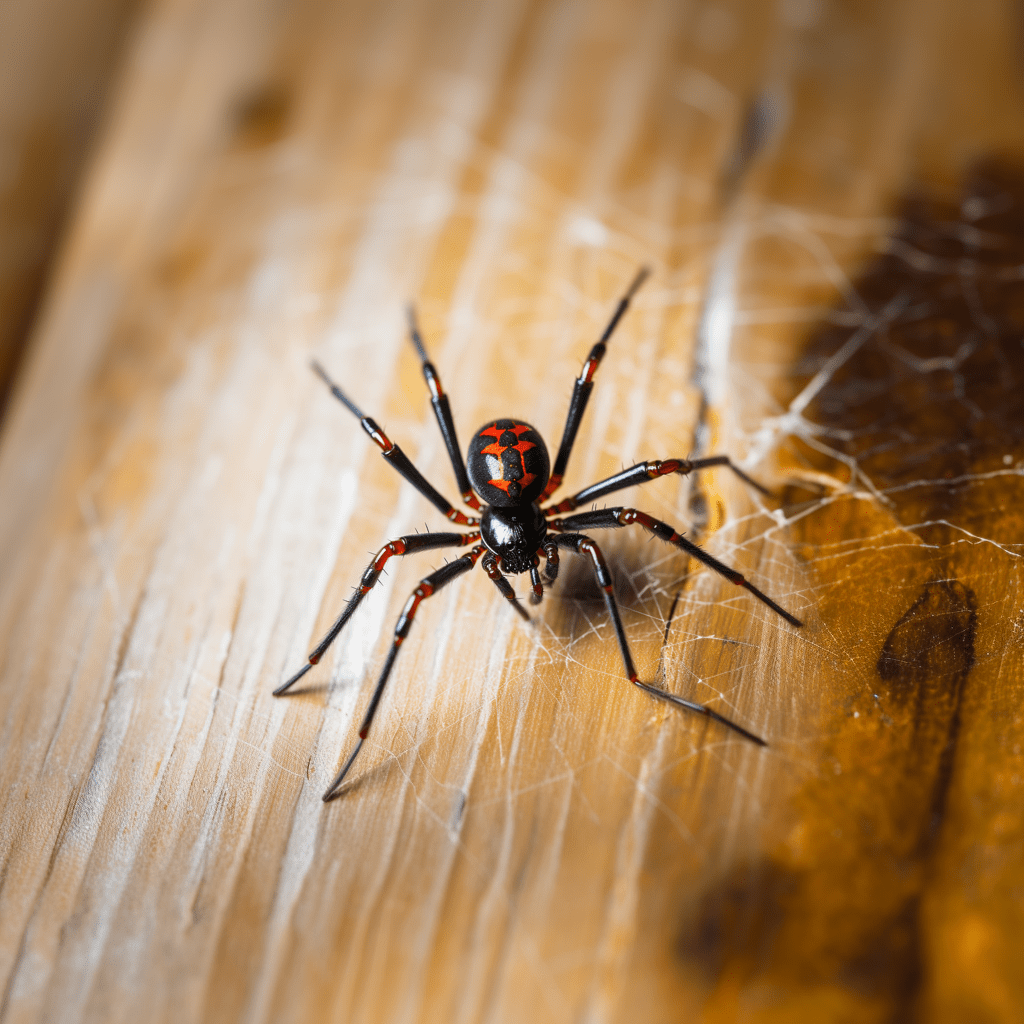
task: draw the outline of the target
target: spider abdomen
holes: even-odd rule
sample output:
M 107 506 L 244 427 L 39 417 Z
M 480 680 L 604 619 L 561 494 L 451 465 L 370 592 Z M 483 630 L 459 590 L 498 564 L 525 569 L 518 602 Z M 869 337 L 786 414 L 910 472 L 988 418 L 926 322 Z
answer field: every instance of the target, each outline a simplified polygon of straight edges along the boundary
M 489 550 L 499 557 L 502 569 L 506 574 L 513 575 L 529 571 L 533 564 L 534 557 L 542 545 L 547 534 L 546 519 L 537 504 L 509 508 L 496 508 L 488 505 L 483 511 L 479 528 L 483 542 Z
M 550 462 L 546 446 L 539 432 L 528 423 L 512 419 L 498 419 L 488 423 L 476 433 L 470 441 L 467 460 L 468 475 L 473 488 L 487 504 L 504 508 L 529 505 L 540 497 L 547 483 L 550 473 Z

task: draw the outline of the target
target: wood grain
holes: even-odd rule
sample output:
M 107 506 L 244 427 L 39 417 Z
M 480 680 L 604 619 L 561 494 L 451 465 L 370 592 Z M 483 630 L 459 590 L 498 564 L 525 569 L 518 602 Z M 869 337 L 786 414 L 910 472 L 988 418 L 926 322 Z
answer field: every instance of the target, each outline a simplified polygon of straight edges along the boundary
M 0 750 L 0 1019 L 235 1021 L 1013 1021 L 1021 1004 L 1020 625 L 1020 214 L 1024 201 L 1017 6 L 933 4 L 518 2 L 163 0 L 147 6 L 0 448 Z M 351 788 L 326 808 L 319 798 L 351 743 L 402 601 L 442 554 L 392 560 L 385 580 L 294 698 L 270 696 L 336 616 L 374 549 L 440 518 L 387 464 L 307 368 L 315 355 L 450 498 L 456 490 L 404 326 L 404 303 L 414 298 L 464 440 L 487 416 L 523 415 L 556 444 L 573 378 L 622 289 L 642 263 L 655 270 L 603 361 L 566 484 L 573 489 L 636 460 L 727 450 L 782 495 L 764 502 L 721 473 L 653 482 L 622 500 L 680 525 L 807 621 L 800 632 L 682 556 L 622 531 L 605 543 L 641 677 L 714 707 L 769 739 L 766 750 L 630 689 L 593 579 L 570 559 L 532 626 L 522 627 L 478 571 L 422 605 Z

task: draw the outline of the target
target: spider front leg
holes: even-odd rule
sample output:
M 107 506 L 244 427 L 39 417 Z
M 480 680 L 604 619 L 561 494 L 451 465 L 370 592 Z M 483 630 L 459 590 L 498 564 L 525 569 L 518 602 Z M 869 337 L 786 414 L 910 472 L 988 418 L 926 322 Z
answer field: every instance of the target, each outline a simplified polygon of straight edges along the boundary
M 361 427 L 380 449 L 384 458 L 450 521 L 463 526 L 478 526 L 479 519 L 467 516 L 453 507 L 449 501 L 435 489 L 415 467 L 399 446 L 391 441 L 380 426 L 360 409 L 331 379 L 321 365 L 314 360 L 311 365 L 314 371 L 328 387 L 334 397 L 359 419 Z
M 652 460 L 637 464 L 612 476 L 587 487 L 576 494 L 544 510 L 546 515 L 560 514 L 572 511 L 578 507 L 619 490 L 671 474 L 687 475 L 692 472 L 719 466 L 728 468 L 745 483 L 769 498 L 775 497 L 770 491 L 737 467 L 726 454 L 694 460 L 680 459 Z
M 519 601 L 511 585 L 501 572 L 497 557 L 490 550 L 483 556 L 482 567 L 500 592 L 524 621 L 531 621 L 530 616 Z
M 800 627 L 804 624 L 749 582 L 742 574 L 721 562 L 684 537 L 668 524 L 632 508 L 616 507 L 577 514 L 549 523 L 549 529 L 573 531 L 583 529 L 616 528 L 634 524 L 638 524 L 660 539 L 672 544 L 691 555 L 736 585 L 743 587 L 793 626 Z
M 410 338 L 421 360 L 422 370 L 431 395 L 431 400 L 437 422 L 447 449 L 454 473 L 464 502 L 477 511 L 481 510 L 481 504 L 472 489 L 457 437 L 453 418 L 448 397 L 443 390 L 439 374 L 429 358 L 419 330 L 414 307 L 410 305 L 408 312 Z
M 557 545 L 549 539 L 538 551 L 533 559 L 533 563 L 530 569 L 531 587 L 530 603 L 534 605 L 540 604 L 543 598 L 544 590 L 544 584 L 552 585 L 557 579 L 559 567 L 559 561 Z M 541 555 L 546 559 L 543 574 L 538 570 Z
M 529 572 L 531 583 L 531 593 L 529 598 L 531 605 L 538 605 L 542 602 L 544 591 L 543 584 L 539 570 L 539 564 L 540 560 L 538 555 L 534 555 L 532 563 Z
M 593 386 L 593 378 L 607 350 L 607 344 L 629 306 L 632 299 L 651 272 L 645 267 L 640 269 L 618 304 L 608 324 L 598 341 L 592 348 L 582 368 L 579 378 L 575 381 L 569 409 L 560 444 L 548 482 L 539 500 L 544 501 L 560 486 Z
M 612 620 L 626 672 L 629 681 L 652 696 L 685 710 L 693 711 L 720 723 L 760 746 L 768 746 L 764 740 L 706 706 L 680 697 L 640 681 L 632 657 L 625 631 L 614 595 L 611 577 L 599 546 L 590 538 L 577 532 L 557 535 L 556 542 L 559 546 L 590 557 L 599 584 L 602 588 L 607 609 Z
M 553 540 L 549 540 L 544 543 L 542 548 L 545 558 L 545 566 L 543 574 L 544 581 L 550 585 L 554 583 L 557 579 L 559 570 L 559 558 L 557 545 Z
M 462 557 L 444 566 L 422 579 L 408 600 L 397 622 L 393 641 L 360 727 L 356 746 L 331 784 L 325 792 L 322 799 L 326 802 L 334 798 L 361 749 L 372 724 L 399 649 L 410 629 L 415 615 L 421 602 L 473 567 L 485 549 L 481 544 Z
M 273 696 L 281 696 L 319 661 L 358 607 L 364 597 L 376 583 L 391 556 L 402 556 L 420 551 L 445 547 L 464 546 L 480 540 L 479 531 L 467 534 L 451 533 L 430 533 L 407 536 L 388 542 L 379 550 L 361 578 L 359 586 L 341 614 L 324 637 L 308 657 L 308 663 L 273 692 Z

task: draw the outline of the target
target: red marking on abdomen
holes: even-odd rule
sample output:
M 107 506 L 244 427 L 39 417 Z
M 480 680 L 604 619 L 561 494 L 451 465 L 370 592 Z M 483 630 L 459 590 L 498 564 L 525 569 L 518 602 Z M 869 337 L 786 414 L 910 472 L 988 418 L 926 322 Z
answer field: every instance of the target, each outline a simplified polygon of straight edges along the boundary
M 514 450 L 518 452 L 520 457 L 520 466 L 523 470 L 523 478 L 519 481 L 515 481 L 525 488 L 536 478 L 535 474 L 525 472 L 525 465 L 523 458 L 525 452 L 537 445 L 533 442 L 518 440 L 520 436 L 531 429 L 528 425 L 514 423 L 512 427 L 502 428 L 496 424 L 480 431 L 480 436 L 490 436 L 495 438 L 495 442 L 481 449 L 481 454 L 497 456 L 500 460 L 501 455 L 507 450 Z M 502 474 L 498 479 L 490 479 L 490 484 L 507 493 L 511 481 L 504 480 L 504 464 L 500 462 Z M 507 431 L 512 432 L 517 439 L 517 443 L 513 445 L 501 445 L 500 438 Z
M 507 481 L 503 479 L 492 479 L 488 482 L 493 486 L 507 493 L 509 488 L 510 484 L 514 482 L 519 484 L 521 488 L 525 489 L 537 476 L 531 473 L 524 473 L 523 477 L 521 481 Z

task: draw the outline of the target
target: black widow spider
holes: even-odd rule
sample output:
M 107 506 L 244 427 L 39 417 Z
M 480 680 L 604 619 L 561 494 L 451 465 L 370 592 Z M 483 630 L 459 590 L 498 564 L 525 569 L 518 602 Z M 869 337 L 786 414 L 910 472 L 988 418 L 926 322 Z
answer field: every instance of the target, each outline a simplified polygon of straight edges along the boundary
M 672 473 L 682 474 L 723 465 L 760 492 L 770 494 L 723 455 L 694 460 L 679 458 L 639 463 L 545 508 L 540 507 L 560 485 L 608 341 L 649 271 L 642 268 L 626 291 L 599 341 L 593 346 L 575 385 L 553 472 L 544 440 L 530 424 L 514 419 L 491 420 L 472 437 L 465 465 L 459 448 L 449 401 L 422 341 L 412 308 L 409 312 L 410 334 L 419 356 L 435 414 L 465 504 L 481 513 L 479 518 L 467 516 L 453 507 L 419 472 L 400 448 L 333 383 L 318 362 L 312 368 L 356 418 L 390 463 L 449 520 L 473 532 L 424 533 L 402 537 L 383 545 L 363 574 L 360 585 L 337 620 L 309 656 L 307 664 L 273 692 L 280 697 L 319 661 L 378 579 L 390 558 L 430 549 L 474 545 L 470 552 L 423 577 L 398 618 L 393 641 L 360 727 L 358 743 L 323 796 L 325 802 L 335 797 L 366 739 L 397 656 L 421 602 L 470 569 L 480 560 L 488 576 L 524 621 L 530 619 L 504 575 L 530 574 L 530 604 L 541 603 L 544 582 L 553 583 L 558 573 L 560 547 L 590 558 L 614 627 L 628 680 L 656 698 L 709 717 L 763 747 L 765 741 L 709 708 L 639 681 L 613 592 L 612 580 L 599 546 L 579 530 L 613 528 L 637 524 L 747 590 L 793 626 L 803 624 L 735 571 L 683 537 L 671 526 L 635 509 L 616 506 L 553 519 L 612 492 Z M 545 560 L 543 576 L 538 569 L 541 555 Z

